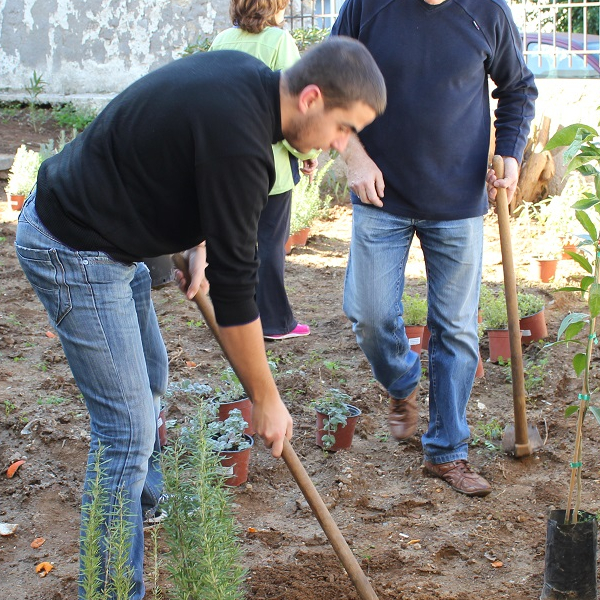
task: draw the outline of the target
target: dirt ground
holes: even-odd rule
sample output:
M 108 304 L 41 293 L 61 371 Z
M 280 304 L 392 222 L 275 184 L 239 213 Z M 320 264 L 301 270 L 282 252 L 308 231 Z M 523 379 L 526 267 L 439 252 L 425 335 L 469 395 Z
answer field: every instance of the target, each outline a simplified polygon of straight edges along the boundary
M 385 391 L 375 382 L 340 306 L 352 215 L 349 205 L 336 205 L 330 220 L 316 224 L 308 246 L 294 249 L 287 262 L 287 284 L 297 317 L 311 326 L 311 337 L 267 344 L 271 356 L 278 361 L 277 383 L 296 423 L 293 446 L 381 600 L 478 600 L 482 598 L 531 600 L 539 598 L 543 579 L 546 518 L 550 508 L 564 508 L 575 420 L 564 420 L 565 407 L 576 400 L 579 386 L 570 367 L 572 348 L 539 353 L 539 346 L 528 346 L 524 360 L 536 359 L 537 368 L 528 368 L 528 381 L 536 384 L 527 402 L 529 422 L 538 427 L 546 446 L 532 456 L 518 460 L 504 453 L 490 431 L 513 422 L 512 391 L 505 367 L 487 362 L 488 350 L 485 335 L 480 346 L 486 374 L 475 382 L 467 414 L 473 435 L 470 462 L 493 484 L 493 493 L 485 498 L 469 498 L 456 493 L 439 480 L 423 476 L 422 455 L 419 436 L 400 444 L 387 437 Z M 15 535 L 0 538 L 0 597 L 4 600 L 54 600 L 75 598 L 78 551 L 79 501 L 89 438 L 87 414 L 56 337 L 51 334 L 44 311 L 21 272 L 13 250 L 17 215 L 1 199 L 2 219 L 0 226 L 0 521 L 19 525 Z M 246 585 L 248 600 L 355 600 L 359 597 L 283 462 L 273 459 L 259 440 L 253 451 L 248 482 L 232 492 L 248 574 Z M 172 285 L 152 293 L 170 359 L 172 383 L 188 379 L 215 385 L 226 363 L 194 306 Z M 326 455 L 315 444 L 315 416 L 308 403 L 332 386 L 343 389 L 363 412 L 351 450 Z M 529 279 L 529 257 L 535 253 L 535 234 L 518 225 L 512 232 L 519 288 L 544 295 L 550 339 L 555 336 L 561 319 L 575 302 L 554 290 L 575 271 L 573 261 L 561 260 L 556 284 L 540 284 Z M 586 429 L 584 507 L 591 512 L 600 511 L 599 428 L 590 418 Z M 21 141 L 38 143 L 58 134 L 51 125 L 37 134 L 16 117 L 0 121 L 0 153 L 14 152 Z M 497 290 L 503 281 L 496 219 L 491 213 L 486 222 L 484 282 Z M 423 262 L 418 246 L 412 249 L 407 286 L 423 291 Z M 168 419 L 181 424 L 192 412 L 191 403 L 180 397 L 168 406 Z M 421 434 L 427 424 L 427 381 L 424 377 L 419 398 Z M 39 562 L 50 561 L 55 568 L 43 579 L 34 572 Z M 27 459 L 13 478 L 6 478 L 7 467 L 17 459 Z M 36 550 L 29 544 L 40 536 L 47 541 Z M 427 370 L 426 352 L 422 354 L 423 370 Z

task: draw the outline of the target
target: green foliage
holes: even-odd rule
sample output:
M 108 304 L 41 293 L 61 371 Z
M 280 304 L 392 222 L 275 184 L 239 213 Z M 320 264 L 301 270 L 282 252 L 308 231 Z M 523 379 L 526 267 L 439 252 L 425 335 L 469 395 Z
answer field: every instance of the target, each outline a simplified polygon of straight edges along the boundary
M 592 404 L 590 385 L 590 366 L 597 341 L 596 330 L 596 323 L 600 310 L 600 241 L 598 237 L 598 229 L 593 220 L 600 214 L 600 139 L 597 130 L 587 125 L 575 124 L 559 130 L 546 145 L 546 150 L 566 146 L 563 154 L 568 173 L 576 171 L 585 176 L 593 178 L 593 191 L 583 193 L 582 197 L 572 205 L 577 219 L 586 233 L 581 236 L 580 249 L 584 251 L 584 255 L 572 253 L 572 257 L 582 270 L 578 285 L 566 287 L 560 290 L 579 294 L 587 306 L 587 313 L 571 313 L 564 318 L 559 329 L 556 343 L 573 343 L 578 349 L 573 358 L 573 367 L 576 375 L 582 379 L 582 386 L 577 405 L 567 409 L 566 416 L 577 413 L 577 424 L 575 445 L 571 467 L 571 479 L 566 511 L 566 522 L 577 522 L 581 499 L 583 440 L 583 430 L 584 418 L 589 410 L 600 423 L 600 407 Z
M 189 56 L 198 52 L 205 52 L 209 51 L 213 41 L 214 37 L 208 37 L 201 35 L 199 35 L 196 40 L 196 41 L 189 44 L 184 48 L 181 54 L 181 57 Z
M 331 30 L 328 28 L 323 29 L 314 27 L 312 28 L 297 28 L 292 30 L 291 34 L 295 41 L 300 53 L 302 53 L 310 47 L 321 42 L 329 36 Z
M 57 123 L 62 127 L 70 129 L 74 129 L 79 132 L 83 131 L 94 119 L 96 116 L 96 112 L 91 109 L 78 109 L 71 102 L 57 106 L 53 106 L 52 113 Z
M 243 419 L 240 409 L 232 409 L 226 419 L 222 421 L 215 420 L 208 423 L 207 428 L 208 441 L 210 446 L 215 452 L 230 451 L 239 451 L 251 447 L 253 443 L 251 436 L 244 436 L 244 431 L 249 424 Z
M 220 381 L 223 382 L 223 387 L 215 389 L 215 400 L 219 403 L 226 403 L 236 401 L 246 397 L 245 391 L 240 381 L 232 367 L 226 367 L 223 371 L 220 377 Z
M 133 527 L 131 520 L 130 502 L 124 490 L 110 491 L 107 486 L 105 471 L 104 448 L 100 447 L 95 453 L 90 468 L 93 475 L 89 480 L 82 509 L 82 530 L 85 532 L 81 541 L 81 584 L 84 600 L 104 600 L 111 598 L 118 600 L 128 600 L 133 586 L 133 572 L 129 562 L 129 557 Z M 102 559 L 102 549 L 105 549 L 106 565 Z
M 323 397 L 318 398 L 311 403 L 316 410 L 327 417 L 323 423 L 323 429 L 326 433 L 322 437 L 323 450 L 329 450 L 335 443 L 335 439 L 334 435 L 340 425 L 343 427 L 347 424 L 347 417 L 351 415 L 352 411 L 348 402 L 352 399 L 349 395 L 336 388 L 330 388 Z
M 405 292 L 402 297 L 403 315 L 404 324 L 409 326 L 418 325 L 425 325 L 427 320 L 427 300 L 425 297 L 421 297 L 419 293 L 415 293 L 410 295 Z
M 573 0 L 555 0 L 555 2 L 549 3 L 545 0 L 529 0 L 531 3 L 539 5 L 540 10 L 530 10 L 527 14 L 527 21 L 534 24 L 537 28 L 538 22 L 544 31 L 546 25 L 556 29 L 556 31 L 565 32 L 569 31 L 569 22 L 571 25 L 571 31 L 575 33 L 584 33 L 584 23 L 587 23 L 587 33 L 594 34 L 598 34 L 599 28 L 599 15 L 600 9 L 596 6 L 585 6 L 577 7 Z M 563 8 L 560 7 L 561 3 L 570 5 Z M 523 1 L 517 0 L 518 4 Z
M 519 317 L 522 318 L 534 315 L 544 309 L 545 305 L 544 299 L 540 295 L 522 292 L 518 292 L 517 299 Z
M 212 449 L 207 432 L 206 410 L 200 405 L 194 419 L 197 426 L 190 430 L 186 442 L 178 439 L 162 453 L 165 490 L 167 494 L 165 508 L 169 516 L 163 524 L 169 551 L 165 556 L 166 567 L 169 573 L 169 598 L 176 600 L 200 599 L 205 600 L 243 600 L 242 587 L 246 571 L 240 566 L 241 552 L 238 537 L 239 533 L 230 509 L 230 494 L 223 484 L 224 478 L 219 457 Z
M 329 159 L 323 166 L 319 168 L 311 184 L 308 177 L 303 176 L 293 190 L 292 197 L 291 219 L 290 226 L 290 234 L 295 233 L 307 227 L 310 227 L 315 220 L 326 216 L 331 200 L 331 196 L 324 192 L 321 185 L 324 177 L 333 163 L 333 159 Z
M 38 126 L 43 119 L 43 113 L 36 106 L 39 100 L 39 95 L 44 92 L 45 87 L 48 83 L 43 80 L 43 75 L 38 76 L 35 70 L 29 80 L 29 84 L 24 87 L 28 94 L 28 101 L 31 121 L 35 132 L 38 132 Z
M 508 320 L 506 302 L 503 294 L 490 295 L 481 309 L 484 329 L 489 330 L 508 329 Z
M 503 426 L 495 417 L 486 423 L 479 421 L 472 431 L 472 438 L 470 445 L 474 446 L 483 445 L 488 450 L 493 452 L 501 450 L 501 446 L 498 442 L 502 439 L 503 431 Z
M 38 171 L 42 161 L 41 154 L 30 149 L 29 151 L 24 144 L 18 148 L 12 165 L 9 172 L 8 181 L 6 188 L 7 194 L 27 195 L 36 183 Z

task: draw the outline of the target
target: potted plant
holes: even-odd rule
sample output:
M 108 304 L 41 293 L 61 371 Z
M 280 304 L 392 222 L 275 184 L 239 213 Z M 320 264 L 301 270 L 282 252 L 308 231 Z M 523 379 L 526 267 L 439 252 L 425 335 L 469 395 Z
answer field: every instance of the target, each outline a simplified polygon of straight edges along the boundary
M 416 293 L 411 295 L 404 293 L 402 297 L 403 314 L 402 316 L 406 333 L 411 349 L 418 354 L 422 351 L 424 331 L 427 321 L 427 299 Z
M 293 246 L 302 246 L 306 244 L 312 223 L 317 219 L 324 216 L 332 196 L 322 193 L 321 186 L 323 178 L 328 171 L 333 161 L 329 159 L 323 166 L 319 168 L 312 182 L 308 177 L 302 177 L 300 182 L 293 188 L 290 224 L 290 236 L 286 244 L 286 254 L 290 253 Z
M 317 414 L 317 427 L 316 442 L 318 446 L 328 451 L 335 451 L 350 448 L 356 424 L 361 412 L 357 407 L 347 403 L 352 398 L 347 394 L 336 388 L 332 388 L 324 395 L 312 402 Z
M 231 367 L 227 367 L 222 373 L 220 379 L 223 383 L 223 387 L 215 389 L 215 394 L 212 400 L 218 405 L 217 418 L 222 421 L 226 419 L 233 410 L 239 410 L 247 424 L 245 433 L 249 435 L 254 435 L 254 430 L 252 424 L 252 404 L 251 400 L 247 395 L 239 379 Z
M 35 185 L 37 178 L 37 174 L 42 161 L 41 154 L 32 150 L 28 150 L 25 145 L 21 145 L 17 150 L 11 167 L 9 173 L 6 189 L 12 210 L 20 210 L 26 197 Z
M 530 293 L 520 292 L 517 295 L 517 302 L 520 319 L 521 340 L 525 345 L 543 339 L 548 335 L 545 317 L 545 306 L 544 299 L 539 295 Z
M 244 432 L 248 424 L 243 418 L 240 409 L 232 409 L 225 420 L 215 420 L 208 423 L 207 430 L 209 445 L 214 451 L 220 454 L 223 473 L 226 477 L 224 485 L 238 486 L 247 481 L 250 455 L 250 451 L 254 443 L 254 439 Z
M 551 510 L 547 526 L 544 582 L 541 599 L 573 598 L 584 600 L 597 598 L 597 518 L 581 508 L 583 456 L 583 430 L 585 418 L 589 411 L 600 423 L 600 408 L 592 403 L 590 385 L 590 366 L 596 343 L 596 322 L 600 312 L 600 248 L 599 231 L 590 215 L 597 216 L 600 205 L 600 136 L 594 128 L 581 124 L 574 124 L 559 130 L 547 144 L 546 149 L 568 146 L 564 153 L 568 173 L 575 171 L 594 178 L 594 191 L 585 192 L 573 206 L 576 218 L 586 232 L 581 238 L 580 247 L 586 254 L 572 256 L 583 270 L 578 285 L 561 288 L 561 291 L 574 292 L 581 296 L 586 305 L 586 313 L 570 313 L 561 322 L 556 343 L 573 344 L 577 349 L 573 359 L 573 367 L 577 376 L 581 378 L 581 391 L 576 402 L 565 410 L 565 417 L 577 416 L 574 447 L 570 467 L 571 473 L 565 510 Z
M 487 334 L 489 346 L 490 361 L 495 363 L 502 359 L 509 359 L 511 355 L 506 302 L 503 294 L 500 294 L 490 296 L 482 307 L 482 325 Z

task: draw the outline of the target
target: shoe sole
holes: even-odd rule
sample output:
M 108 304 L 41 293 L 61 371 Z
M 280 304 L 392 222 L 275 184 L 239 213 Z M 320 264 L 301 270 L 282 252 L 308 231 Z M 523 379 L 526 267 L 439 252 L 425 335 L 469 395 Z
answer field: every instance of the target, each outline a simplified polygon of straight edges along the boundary
M 311 334 L 309 333 L 294 334 L 290 333 L 291 334 L 287 334 L 279 336 L 269 336 L 267 335 L 263 336 L 265 340 L 273 341 L 277 341 L 294 338 L 299 337 L 305 337 Z

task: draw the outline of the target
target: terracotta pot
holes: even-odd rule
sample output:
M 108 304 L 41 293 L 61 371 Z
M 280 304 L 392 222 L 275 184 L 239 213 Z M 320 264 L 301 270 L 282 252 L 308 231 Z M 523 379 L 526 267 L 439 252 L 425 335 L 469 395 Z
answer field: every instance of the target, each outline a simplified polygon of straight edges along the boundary
M 9 198 L 10 204 L 11 209 L 15 211 L 19 211 L 22 209 L 26 196 L 24 195 L 10 194 Z
M 509 333 L 508 329 L 502 329 L 500 330 L 487 330 L 489 344 L 490 362 L 497 363 L 501 357 L 504 360 L 510 359 L 511 355 Z
M 522 343 L 527 344 L 546 338 L 548 334 L 545 316 L 545 310 L 543 309 L 539 312 L 529 316 L 521 318 L 519 322 L 520 324 L 521 336 Z
M 484 377 L 484 367 L 481 355 L 479 355 L 479 359 L 477 369 L 475 375 L 476 378 L 480 378 Z
M 361 410 L 352 405 L 348 405 L 351 413 L 347 418 L 347 422 L 345 426 L 338 426 L 336 431 L 331 433 L 335 438 L 335 443 L 330 447 L 326 451 L 335 451 L 350 448 L 358 419 L 361 414 Z M 318 447 L 323 447 L 322 437 L 329 432 L 323 429 L 324 422 L 328 416 L 317 410 L 317 424 L 316 443 Z
M 572 259 L 572 257 L 566 252 L 577 252 L 577 246 L 574 244 L 565 244 L 563 247 L 563 253 L 561 257 L 561 259 L 566 260 Z
M 556 271 L 559 260 L 558 259 L 554 259 L 532 258 L 531 263 L 531 278 L 546 283 L 550 282 L 556 276 Z
M 221 451 L 220 453 L 223 474 L 227 476 L 224 482 L 224 485 L 235 487 L 247 482 L 249 468 L 250 454 L 254 443 L 254 439 L 248 435 L 243 436 L 251 443 L 251 446 L 245 449 L 236 451 Z
M 429 341 L 431 333 L 428 327 L 424 326 L 421 343 L 422 347 L 422 350 L 424 350 L 428 351 Z
M 248 424 L 243 433 L 252 436 L 255 432 L 252 422 L 252 401 L 248 398 L 243 398 L 239 400 L 228 402 L 223 402 L 219 405 L 217 417 L 219 421 L 225 421 L 232 409 L 238 409 L 241 411 L 242 417 Z
M 405 330 L 411 349 L 418 354 L 420 354 L 423 346 L 423 342 L 424 326 L 417 326 L 405 325 Z
M 157 422 L 157 426 L 160 446 L 161 448 L 166 445 L 167 439 L 166 416 L 166 407 L 161 407 L 161 408 Z
M 297 232 L 290 235 L 285 245 L 286 254 L 290 254 L 293 246 L 306 246 L 310 232 L 310 227 L 306 227 Z

